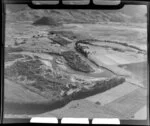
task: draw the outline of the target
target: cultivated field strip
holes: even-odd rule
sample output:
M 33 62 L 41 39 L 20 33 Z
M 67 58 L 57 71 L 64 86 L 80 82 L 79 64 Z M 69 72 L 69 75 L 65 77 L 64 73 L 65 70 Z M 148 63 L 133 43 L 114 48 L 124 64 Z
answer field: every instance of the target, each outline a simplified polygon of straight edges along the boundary
M 135 113 L 141 108 L 145 105 L 146 105 L 147 101 L 147 97 L 146 90 L 144 89 L 139 88 L 137 89 L 136 90 L 131 92 L 124 96 L 119 98 L 112 102 L 104 106 L 105 108 L 114 110 L 115 111 L 123 114 L 125 117 L 130 118 L 132 115 L 133 117 Z
M 120 98 L 126 95 L 127 95 L 127 94 L 132 92 L 138 88 L 137 86 L 134 86 L 128 83 L 129 82 L 125 82 L 121 85 L 118 85 L 118 86 L 111 89 L 103 93 L 99 94 L 86 98 L 86 100 L 90 101 L 95 103 L 95 102 L 99 101 L 103 107 L 105 104 L 108 104 L 114 101 L 115 100 Z

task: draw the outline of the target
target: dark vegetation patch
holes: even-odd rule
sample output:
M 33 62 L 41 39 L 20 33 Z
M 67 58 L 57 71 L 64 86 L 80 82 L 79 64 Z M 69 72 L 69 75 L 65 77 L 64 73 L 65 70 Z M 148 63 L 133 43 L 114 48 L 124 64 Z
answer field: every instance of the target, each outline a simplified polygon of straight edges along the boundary
M 111 47 L 107 45 L 102 45 L 104 46 L 100 45 L 96 45 L 92 44 L 93 40 L 95 43 L 96 41 L 101 42 L 112 43 L 124 46 L 137 50 L 138 50 L 139 53 L 146 53 L 146 51 L 141 49 L 140 48 L 133 45 L 130 45 L 130 44 L 117 41 L 105 40 L 101 40 L 91 39 L 87 39 L 85 40 L 80 40 L 76 42 L 76 47 L 77 47 L 81 46 L 78 44 L 82 43 L 80 44 L 86 44 L 94 46 L 98 46 L 106 48 L 110 48 L 114 50 L 114 51 L 125 52 L 125 51 L 119 48 L 115 47 Z M 85 54 L 85 53 L 83 49 L 83 48 L 80 47 L 79 49 L 81 50 L 79 50 L 84 56 Z
M 44 91 L 48 90 L 51 91 L 55 91 L 60 92 L 62 88 L 63 87 L 65 86 L 61 83 L 53 81 L 51 81 L 47 79 L 42 77 L 43 76 L 39 76 L 37 77 L 36 78 L 36 82 L 33 83 L 32 86 L 40 90 L 40 91 Z
M 93 87 L 103 87 L 107 89 L 109 89 L 124 82 L 125 82 L 125 78 L 121 77 L 120 78 L 118 77 L 114 77 L 112 78 L 111 78 L 108 80 L 96 81 L 96 85 Z
M 113 51 L 124 52 L 125 52 L 125 50 L 120 48 L 114 47 L 107 45 L 96 45 L 94 46 L 98 46 L 108 49 L 112 49 Z
M 77 51 L 86 57 L 88 57 L 88 54 L 91 53 L 85 50 L 85 49 L 89 47 L 87 46 L 83 46 L 79 44 L 82 44 L 80 43 L 89 45 L 94 46 L 99 46 L 107 49 L 110 48 L 115 51 L 121 52 L 125 52 L 125 51 L 121 49 L 116 47 L 112 47 L 108 45 L 95 45 L 91 43 L 94 41 L 98 41 L 93 39 L 92 39 L 90 40 L 81 40 L 77 41 L 75 45 L 76 45 L 75 48 Z
M 34 22 L 33 25 L 37 26 L 38 25 L 42 25 L 55 26 L 59 26 L 61 24 L 57 22 L 59 21 L 57 21 L 50 17 L 43 17 L 39 19 Z
M 125 52 L 125 51 L 119 48 L 113 48 L 115 47 L 111 48 L 115 51 L 121 52 Z
M 87 58 L 89 53 L 90 52 L 86 51 L 84 50 L 89 47 L 85 46 L 81 46 L 81 45 L 76 43 L 75 47 L 76 51 L 77 51 Z
M 70 41 L 67 40 L 59 36 L 55 37 L 50 39 L 53 40 L 54 43 L 57 43 L 61 45 L 62 46 L 66 46 L 64 45 L 70 44 Z
M 135 49 L 142 53 L 143 51 L 145 54 L 145 50 L 141 49 L 140 48 L 133 45 L 131 45 L 127 43 L 120 42 L 116 41 L 106 40 L 104 41 L 108 43 L 113 43 L 122 45 L 128 47 Z
M 70 96 L 72 100 L 73 99 L 74 100 L 81 99 L 85 98 L 89 96 L 95 95 L 95 94 L 103 92 L 112 88 L 123 83 L 124 81 L 125 83 L 125 78 L 119 77 L 115 77 L 108 80 L 103 80 L 94 82 L 96 83 L 95 86 L 91 87 L 93 88 L 82 90 L 79 91 L 81 92 L 75 92 Z
M 32 60 L 33 58 L 32 57 L 28 55 L 24 55 L 25 59 L 28 60 Z
M 31 80 L 35 80 L 36 76 L 35 74 L 36 74 L 40 73 L 40 69 L 39 68 L 42 64 L 40 60 L 32 60 L 28 61 L 24 61 L 26 62 L 20 61 L 15 62 L 12 66 L 11 66 L 5 69 L 5 77 L 13 77 L 22 76 L 26 76 L 27 78 L 27 79 Z
M 71 40 L 76 39 L 76 35 L 71 31 L 51 31 L 50 30 L 49 35 L 54 35 L 54 34 L 58 36 L 61 36 L 71 39 Z
M 52 72 L 51 70 L 47 69 L 42 69 L 40 66 L 44 64 L 39 60 L 37 58 L 36 60 L 24 61 L 18 61 L 14 63 L 14 64 L 9 67 L 8 66 L 5 70 L 5 77 L 14 81 L 20 81 L 17 76 L 26 77 L 28 81 L 34 81 L 33 83 L 28 86 L 29 85 L 24 85 L 26 86 L 30 89 L 32 87 L 39 90 L 40 91 L 51 91 L 51 92 L 55 91 L 60 92 L 64 85 L 63 82 L 59 81 L 59 80 L 52 76 L 50 76 L 44 77 L 43 74 L 44 73 L 48 74 Z M 22 82 L 24 80 L 23 78 Z
M 80 56 L 73 51 L 65 51 L 67 52 L 63 52 L 62 54 L 65 59 L 67 62 L 67 63 L 72 69 L 83 72 L 88 73 L 92 72 L 93 70 L 90 65 L 89 66 L 86 62 L 82 60 Z
M 91 43 L 94 42 L 99 41 L 101 40 L 93 39 L 83 39 L 85 40 L 80 40 L 76 42 L 76 44 L 80 44 L 80 43 L 92 45 L 95 45 Z

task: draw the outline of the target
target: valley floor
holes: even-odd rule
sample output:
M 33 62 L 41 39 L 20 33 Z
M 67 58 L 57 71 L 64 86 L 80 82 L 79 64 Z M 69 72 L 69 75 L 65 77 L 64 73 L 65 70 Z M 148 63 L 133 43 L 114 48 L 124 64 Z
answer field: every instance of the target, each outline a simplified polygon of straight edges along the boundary
M 141 119 L 140 114 L 143 113 L 146 119 L 145 109 L 147 108 L 147 71 L 148 73 L 147 64 L 147 45 L 146 41 L 147 35 L 146 27 L 144 26 L 125 25 L 109 23 L 107 24 L 64 24 L 63 26 L 55 27 L 33 26 L 30 24 L 17 23 L 15 24 L 6 24 L 6 40 L 5 47 L 6 45 L 5 78 L 5 96 L 6 106 L 4 111 L 6 119 L 14 117 L 19 118 L 26 118 L 36 116 L 52 116 L 60 118 L 65 117 L 111 118 L 130 119 Z M 97 88 L 104 79 L 107 83 L 111 77 L 113 79 L 112 82 L 108 84 L 107 90 L 104 92 L 100 92 L 91 96 L 88 96 L 81 99 L 72 100 L 67 104 L 60 108 L 52 110 L 48 107 L 50 102 L 51 103 L 56 100 L 61 100 L 65 97 L 84 91 L 89 91 Z M 11 107 L 11 102 L 14 106 L 22 104 L 16 113 L 17 108 L 12 106 Z M 122 78 L 126 80 L 122 83 L 119 82 Z M 21 66 L 25 67 L 25 71 L 21 70 Z M 28 107 L 23 106 L 24 103 L 28 103 Z M 20 49 L 24 51 L 15 51 Z M 20 53 L 20 56 L 15 55 Z M 27 74 L 27 69 L 30 75 Z M 116 86 L 112 86 L 112 83 Z M 37 103 L 37 108 L 35 107 Z

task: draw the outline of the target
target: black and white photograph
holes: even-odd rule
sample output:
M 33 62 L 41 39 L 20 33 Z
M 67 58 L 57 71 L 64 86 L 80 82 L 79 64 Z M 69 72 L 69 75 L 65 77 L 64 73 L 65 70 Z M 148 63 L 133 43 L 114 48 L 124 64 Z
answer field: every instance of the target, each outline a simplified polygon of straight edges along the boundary
M 16 118 L 21 119 L 36 117 L 52 117 L 61 118 L 65 117 L 80 118 L 87 118 L 91 119 L 96 118 L 117 118 L 125 120 L 147 120 L 148 100 L 148 73 L 147 32 L 147 5 L 124 5 L 123 8 L 114 10 L 90 9 L 34 9 L 25 4 L 6 4 L 5 9 L 5 30 L 4 75 L 4 119 Z M 73 4 L 68 1 L 67 0 L 68 4 Z M 96 4 L 99 0 L 95 0 Z M 87 0 L 84 0 L 86 5 Z

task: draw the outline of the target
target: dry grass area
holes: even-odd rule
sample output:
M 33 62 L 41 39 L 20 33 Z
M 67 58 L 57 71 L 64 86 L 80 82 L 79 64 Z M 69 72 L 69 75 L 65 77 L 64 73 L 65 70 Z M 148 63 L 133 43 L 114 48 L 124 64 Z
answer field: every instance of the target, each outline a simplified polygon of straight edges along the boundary
M 8 98 L 4 100 L 8 100 L 10 102 L 21 102 L 19 103 L 23 102 L 30 103 L 36 102 L 35 103 L 38 101 L 39 102 L 46 102 L 47 100 L 46 98 L 32 91 L 31 91 L 16 83 L 14 83 L 14 82 L 7 79 L 5 79 L 5 88 L 4 86 L 5 90 L 5 97 Z
M 123 118 L 125 116 L 117 113 L 114 113 L 113 109 L 112 111 L 108 110 L 105 108 L 101 108 L 101 106 L 96 104 L 94 104 L 86 100 L 76 100 L 78 101 L 73 101 L 68 104 L 64 107 L 60 109 L 54 110 L 53 111 L 38 115 L 36 116 L 39 116 L 46 117 L 50 115 L 55 115 L 53 116 L 60 118 L 67 117 L 71 117 L 78 118 L 76 117 L 82 118 L 86 118 L 84 117 L 91 119 L 99 117 L 100 118 L 117 118 L 118 116 Z M 72 114 L 73 113 L 75 114 Z
M 123 97 L 120 98 L 105 106 L 106 108 L 111 109 L 112 109 L 119 112 L 119 113 L 126 114 L 124 115 L 128 118 L 132 118 L 137 111 L 147 104 L 147 97 L 146 99 L 147 95 L 146 90 L 140 89 L 136 89 L 136 90 L 128 94 Z

